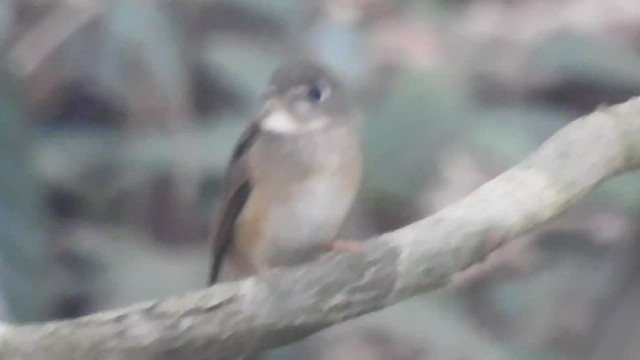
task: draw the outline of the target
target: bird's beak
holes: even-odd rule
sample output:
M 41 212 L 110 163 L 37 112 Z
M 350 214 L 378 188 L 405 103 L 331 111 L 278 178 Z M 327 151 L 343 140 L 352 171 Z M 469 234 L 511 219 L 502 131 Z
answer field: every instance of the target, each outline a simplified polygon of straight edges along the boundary
M 264 116 L 268 116 L 268 114 L 276 112 L 281 110 L 285 110 L 285 106 L 283 101 L 281 98 L 277 97 L 268 97 L 266 98 L 265 99 L 265 103 L 263 107 L 261 112 Z

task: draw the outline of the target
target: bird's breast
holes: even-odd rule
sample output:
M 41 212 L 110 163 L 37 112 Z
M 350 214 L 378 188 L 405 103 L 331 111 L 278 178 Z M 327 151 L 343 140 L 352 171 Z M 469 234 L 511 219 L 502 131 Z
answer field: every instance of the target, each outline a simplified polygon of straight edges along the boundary
M 325 251 L 328 243 L 334 238 L 348 211 L 355 195 L 355 188 L 336 176 L 319 176 L 292 186 L 280 199 L 276 200 L 268 211 L 269 224 L 268 261 L 272 266 L 293 265 L 307 261 Z
M 239 242 L 253 243 L 258 238 L 259 245 L 253 247 L 254 262 L 270 267 L 295 265 L 309 260 L 325 251 L 329 242 L 333 240 L 351 206 L 359 185 L 361 169 L 361 162 L 358 139 L 353 132 L 335 128 L 321 136 L 306 136 L 299 138 L 265 137 L 256 142 L 250 153 L 250 164 L 253 189 L 239 223 Z

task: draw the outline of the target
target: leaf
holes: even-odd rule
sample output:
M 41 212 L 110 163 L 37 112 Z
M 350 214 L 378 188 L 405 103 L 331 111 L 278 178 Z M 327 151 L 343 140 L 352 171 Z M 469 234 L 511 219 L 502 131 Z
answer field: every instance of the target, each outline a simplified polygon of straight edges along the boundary
M 374 191 L 388 192 L 405 198 L 414 194 L 425 185 L 425 179 L 433 174 L 436 160 L 442 148 L 456 139 L 468 126 L 470 115 L 468 104 L 463 92 L 456 82 L 433 73 L 406 72 L 401 74 L 388 99 L 378 108 L 369 110 L 365 126 L 365 138 L 364 142 L 366 167 L 365 186 Z
M 607 83 L 640 84 L 640 57 L 629 47 L 622 46 L 614 41 L 606 41 L 590 36 L 565 32 L 560 33 L 539 45 L 537 49 L 533 49 L 532 61 L 549 70 L 557 77 L 559 76 L 565 78 L 572 75 L 578 75 L 583 78 L 592 79 Z

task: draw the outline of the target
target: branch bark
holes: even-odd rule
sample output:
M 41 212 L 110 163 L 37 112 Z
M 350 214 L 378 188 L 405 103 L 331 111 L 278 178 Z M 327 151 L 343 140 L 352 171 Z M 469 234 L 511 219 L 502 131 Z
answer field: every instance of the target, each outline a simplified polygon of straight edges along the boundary
M 327 327 L 382 308 L 412 296 L 445 286 L 453 275 L 482 260 L 496 248 L 562 212 L 604 180 L 623 172 L 640 168 L 640 97 L 622 104 L 601 109 L 566 126 L 522 162 L 481 187 L 461 201 L 429 217 L 392 232 L 368 240 L 364 253 L 329 254 L 314 262 L 295 268 L 278 270 L 239 282 L 222 284 L 200 291 L 167 299 L 137 304 L 126 308 L 96 314 L 73 320 L 17 326 L 7 325 L 0 327 L 0 358 L 5 360 L 178 359 L 203 360 L 240 358 L 255 351 L 291 343 Z

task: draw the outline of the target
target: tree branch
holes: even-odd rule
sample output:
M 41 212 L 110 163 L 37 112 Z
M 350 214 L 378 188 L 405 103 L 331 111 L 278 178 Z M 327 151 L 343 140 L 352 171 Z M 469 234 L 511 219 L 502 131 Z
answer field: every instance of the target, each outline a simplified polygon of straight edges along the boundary
M 27 77 L 33 74 L 49 55 L 70 37 L 87 24 L 96 18 L 103 10 L 100 3 L 89 1 L 82 2 L 65 0 L 59 3 L 46 17 L 18 39 L 7 55 L 7 60 L 14 73 L 20 77 Z
M 461 201 L 429 217 L 392 232 L 370 239 L 363 253 L 328 254 L 317 261 L 295 268 L 274 271 L 262 276 L 235 283 L 221 284 L 208 289 L 164 300 L 142 303 L 118 310 L 95 314 L 74 320 L 0 328 L 0 358 L 7 360 L 174 359 L 206 360 L 239 358 L 257 350 L 288 344 L 330 326 L 398 302 L 409 297 L 446 285 L 454 274 L 480 261 L 498 247 L 562 212 L 604 180 L 625 171 L 640 168 L 640 97 L 623 104 L 599 110 L 566 126 L 521 163 L 481 187 Z

